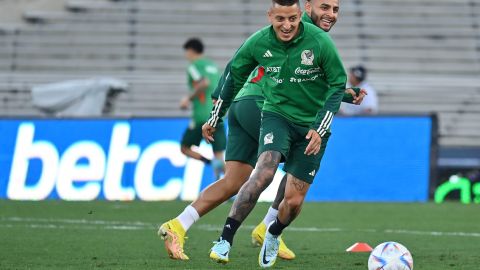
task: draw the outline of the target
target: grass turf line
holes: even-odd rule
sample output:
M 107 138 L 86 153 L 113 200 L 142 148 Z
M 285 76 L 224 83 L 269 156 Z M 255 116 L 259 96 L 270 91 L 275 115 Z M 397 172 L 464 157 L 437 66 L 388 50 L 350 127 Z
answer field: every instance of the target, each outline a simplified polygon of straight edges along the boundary
M 207 215 L 190 229 L 185 249 L 191 260 L 187 262 L 172 261 L 167 256 L 162 243 L 156 235 L 156 226 L 177 215 L 188 203 L 178 201 L 172 202 L 73 202 L 53 201 L 31 202 L 0 201 L 0 269 L 258 269 L 257 260 L 259 249 L 250 246 L 250 232 L 252 227 L 261 221 L 269 205 L 264 203 L 258 204 L 237 234 L 230 258 L 230 263 L 224 266 L 211 262 L 208 257 L 208 251 L 219 234 L 232 203 L 224 204 Z M 424 270 L 461 269 L 476 269 L 480 260 L 478 251 L 480 236 L 480 225 L 479 205 L 465 205 L 450 203 L 440 205 L 430 204 L 312 203 L 307 203 L 299 217 L 283 235 L 287 243 L 297 254 L 297 259 L 290 261 L 278 260 L 273 269 L 334 269 L 366 270 L 368 254 L 349 254 L 344 250 L 355 242 L 366 242 L 373 246 L 385 241 L 397 241 L 407 246 L 413 255 L 416 269 Z

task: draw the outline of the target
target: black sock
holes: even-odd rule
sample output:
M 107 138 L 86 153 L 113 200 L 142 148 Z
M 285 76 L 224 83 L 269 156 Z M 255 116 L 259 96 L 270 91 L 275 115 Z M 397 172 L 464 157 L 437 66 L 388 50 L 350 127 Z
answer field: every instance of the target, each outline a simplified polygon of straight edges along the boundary
M 240 227 L 241 223 L 238 221 L 232 218 L 228 217 L 223 228 L 223 231 L 221 236 L 223 240 L 225 240 L 229 242 L 232 247 L 233 244 L 233 238 L 238 228 Z
M 211 162 L 211 160 L 206 158 L 203 156 L 201 157 L 201 161 L 202 161 L 206 164 L 210 164 Z
M 273 235 L 276 236 L 281 235 L 282 231 L 289 225 L 282 224 L 279 220 L 278 217 L 277 217 L 273 224 L 269 227 L 268 231 Z

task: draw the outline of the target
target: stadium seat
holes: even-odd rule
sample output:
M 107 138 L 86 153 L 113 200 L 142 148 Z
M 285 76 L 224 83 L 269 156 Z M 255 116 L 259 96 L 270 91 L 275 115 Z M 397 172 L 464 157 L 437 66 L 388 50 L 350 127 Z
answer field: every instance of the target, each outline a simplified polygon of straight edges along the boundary
M 200 36 L 206 44 L 206 53 L 223 67 L 246 37 L 267 23 L 265 12 L 268 3 L 261 1 L 242 2 L 219 0 L 196 1 L 138 0 L 111 1 L 107 0 L 65 0 L 65 10 L 28 10 L 24 13 L 25 25 L 0 25 L 0 115 L 39 115 L 30 102 L 29 89 L 35 85 L 64 80 L 79 79 L 97 75 L 113 76 L 131 83 L 131 92 L 120 95 L 115 114 L 121 116 L 146 116 L 187 117 L 189 112 L 178 109 L 178 100 L 187 93 L 185 81 L 185 68 L 187 64 L 183 57 L 182 44 L 190 36 Z M 371 0 L 342 2 L 341 17 L 331 34 L 347 67 L 361 62 L 370 69 L 369 79 L 378 91 L 380 102 L 380 114 L 406 114 L 438 114 L 440 127 L 440 144 L 448 146 L 480 146 L 479 106 L 480 98 L 480 56 L 478 52 L 478 26 L 480 22 L 480 5 L 473 5 L 467 0 Z M 405 9 L 407 3 L 414 3 L 421 8 Z

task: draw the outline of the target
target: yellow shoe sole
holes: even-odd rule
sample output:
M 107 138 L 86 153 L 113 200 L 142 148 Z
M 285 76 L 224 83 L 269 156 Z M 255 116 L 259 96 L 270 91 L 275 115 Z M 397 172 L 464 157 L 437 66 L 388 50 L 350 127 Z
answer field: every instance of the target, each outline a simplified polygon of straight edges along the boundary
M 226 264 L 230 261 L 227 259 L 220 258 L 216 253 L 210 252 L 210 255 L 209 256 L 211 260 L 217 263 Z

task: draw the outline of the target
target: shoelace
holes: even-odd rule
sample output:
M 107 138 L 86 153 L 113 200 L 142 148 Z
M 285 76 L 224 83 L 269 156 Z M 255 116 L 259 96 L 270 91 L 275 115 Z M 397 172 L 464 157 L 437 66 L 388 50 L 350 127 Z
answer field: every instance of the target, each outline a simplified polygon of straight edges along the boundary
M 214 244 L 223 244 L 221 243 L 226 242 L 226 240 L 221 240 L 219 241 L 213 241 Z
M 273 245 L 276 247 L 273 249 L 267 249 L 266 252 L 268 256 L 272 256 L 278 254 L 279 244 L 277 245 Z M 279 240 L 277 239 L 274 240 L 279 242 Z
M 213 242 L 215 245 L 220 244 L 221 246 L 222 247 L 227 246 L 222 244 L 228 241 L 221 239 L 223 240 L 217 241 L 213 241 Z M 224 250 L 220 251 L 220 252 L 224 252 L 222 251 Z

